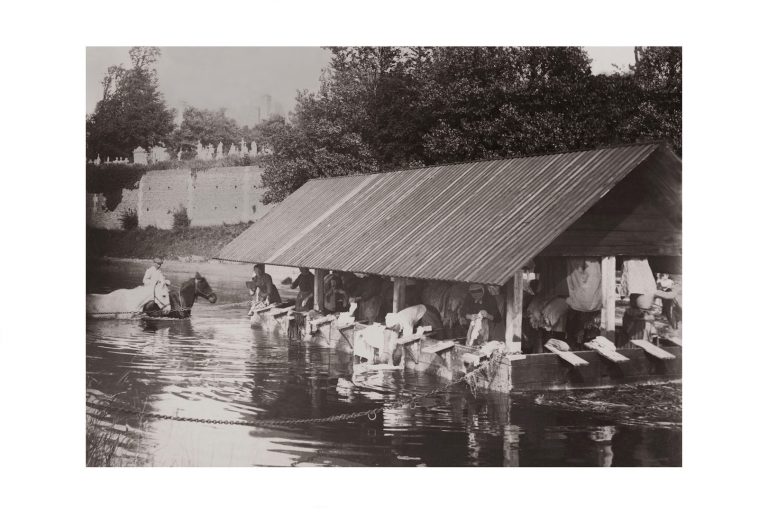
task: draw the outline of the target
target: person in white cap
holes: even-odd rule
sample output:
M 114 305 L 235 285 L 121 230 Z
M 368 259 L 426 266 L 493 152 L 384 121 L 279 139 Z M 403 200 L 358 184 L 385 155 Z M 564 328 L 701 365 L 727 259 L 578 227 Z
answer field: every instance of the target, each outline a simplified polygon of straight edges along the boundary
M 144 286 L 149 286 L 154 287 L 158 282 L 162 282 L 166 284 L 170 284 L 170 280 L 169 282 L 162 273 L 160 269 L 163 263 L 163 259 L 159 257 L 155 257 L 153 260 L 153 265 L 147 269 L 143 278 L 143 282 Z

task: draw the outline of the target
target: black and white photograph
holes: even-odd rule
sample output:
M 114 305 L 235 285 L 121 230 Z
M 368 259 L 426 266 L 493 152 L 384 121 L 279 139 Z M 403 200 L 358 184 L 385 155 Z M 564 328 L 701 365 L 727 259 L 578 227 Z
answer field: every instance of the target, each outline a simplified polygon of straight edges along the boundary
M 3 174 L 0 180 L 1 262 L 0 314 L 3 510 L 216 511 L 234 510 L 324 512 L 361 507 L 365 512 L 502 510 L 658 512 L 692 510 L 760 511 L 766 423 L 762 380 L 768 355 L 761 320 L 768 273 L 763 272 L 765 196 L 765 18 L 751 3 L 573 2 L 296 1 L 276 2 L 42 2 L 5 5 L 3 21 Z
M 568 46 L 442 47 L 87 47 L 86 190 L 86 334 L 87 466 L 680 466 L 682 462 L 682 112 L 683 48 L 672 46 L 594 47 Z

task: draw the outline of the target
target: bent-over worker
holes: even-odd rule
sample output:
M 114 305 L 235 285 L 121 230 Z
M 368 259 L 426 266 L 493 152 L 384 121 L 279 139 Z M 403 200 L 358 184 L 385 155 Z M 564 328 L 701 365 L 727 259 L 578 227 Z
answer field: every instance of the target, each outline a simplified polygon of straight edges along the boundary
M 339 313 L 348 309 L 349 299 L 347 292 L 342 288 L 341 277 L 337 274 L 332 274 L 330 279 L 328 281 L 324 299 L 324 309 L 332 313 Z
M 475 315 L 483 311 L 487 314 L 483 315 L 491 321 L 495 321 L 500 317 L 496 301 L 487 294 L 483 285 L 479 284 L 471 284 L 469 287 L 469 293 L 466 297 L 463 304 L 463 313 L 466 315 Z
M 291 285 L 292 290 L 293 289 L 299 288 L 299 292 L 296 298 L 296 311 L 304 311 L 313 308 L 314 281 L 315 277 L 306 267 L 300 267 L 300 274 Z
M 434 333 L 443 330 L 443 325 L 441 317 L 437 309 L 430 305 L 418 304 L 406 308 L 396 313 L 390 313 L 386 315 L 386 327 L 400 333 L 405 336 L 415 333 L 415 327 L 424 326 L 422 327 L 431 326 Z
M 258 292 L 258 296 L 254 297 L 256 301 L 264 302 L 265 301 L 271 304 L 278 304 L 282 302 L 278 291 L 274 285 L 271 276 L 265 272 L 259 264 L 253 266 L 253 273 L 251 281 L 246 283 L 249 289 L 249 294 L 253 296 Z

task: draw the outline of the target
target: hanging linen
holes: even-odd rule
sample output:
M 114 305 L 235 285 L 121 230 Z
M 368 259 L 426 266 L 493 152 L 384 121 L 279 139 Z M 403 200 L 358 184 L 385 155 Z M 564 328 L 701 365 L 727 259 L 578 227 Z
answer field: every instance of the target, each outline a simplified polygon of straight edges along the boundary
M 647 258 L 625 258 L 622 266 L 621 289 L 621 295 L 625 297 L 636 294 L 653 296 L 656 292 L 657 288 L 653 273 L 649 264 Z
M 573 310 L 583 312 L 590 312 L 600 310 L 602 306 L 601 275 L 601 264 L 596 258 L 568 258 L 567 263 L 567 269 L 568 273 L 567 280 L 569 296 L 566 302 Z

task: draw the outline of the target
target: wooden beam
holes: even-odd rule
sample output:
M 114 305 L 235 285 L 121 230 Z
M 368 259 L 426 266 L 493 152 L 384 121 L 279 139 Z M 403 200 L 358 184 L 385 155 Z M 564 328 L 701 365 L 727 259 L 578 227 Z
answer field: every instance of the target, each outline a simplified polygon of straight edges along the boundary
M 426 353 L 437 354 L 444 351 L 451 349 L 455 346 L 455 343 L 451 341 L 444 341 L 435 344 L 428 347 L 423 347 L 422 352 Z
M 406 300 L 406 278 L 395 277 L 394 282 L 393 305 L 393 312 L 396 313 L 400 311 L 405 308 Z
M 584 359 L 569 351 L 562 351 L 554 344 L 548 341 L 545 345 L 546 349 L 558 355 L 562 359 L 571 365 L 575 367 L 582 366 L 586 366 L 590 363 Z
M 522 325 L 523 303 L 523 273 L 521 269 L 514 273 L 513 278 L 508 281 L 506 285 L 506 314 L 505 341 L 508 352 L 517 352 L 522 350 Z
M 615 350 L 603 343 L 598 342 L 601 338 L 599 337 L 590 342 L 584 343 L 586 347 L 596 351 L 611 362 L 618 363 L 629 361 L 629 358 L 619 353 Z
M 645 352 L 654 357 L 662 360 L 675 359 L 675 355 L 668 352 L 653 344 L 646 340 L 638 340 L 630 340 L 630 343 L 644 350 Z
M 615 256 L 604 256 L 601 262 L 602 278 L 602 300 L 603 306 L 601 312 L 601 331 L 604 336 L 611 341 L 615 341 L 616 294 L 616 260 Z
M 323 269 L 315 269 L 314 276 L 314 296 L 313 300 L 314 304 L 314 310 L 322 313 L 324 309 L 324 298 L 325 294 L 324 285 L 324 278 L 327 273 L 327 271 Z

